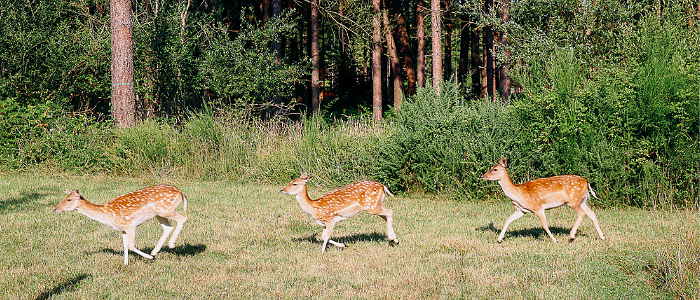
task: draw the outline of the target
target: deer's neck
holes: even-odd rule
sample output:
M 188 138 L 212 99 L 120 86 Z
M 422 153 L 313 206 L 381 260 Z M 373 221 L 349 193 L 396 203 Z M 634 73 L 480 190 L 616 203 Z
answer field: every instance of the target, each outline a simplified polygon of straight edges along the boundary
M 94 220 L 104 224 L 114 229 L 119 231 L 123 231 L 123 229 L 116 227 L 115 220 L 113 215 L 106 211 L 103 205 L 96 205 L 86 200 L 79 200 L 81 201 L 77 208 L 78 212 Z
M 297 192 L 296 198 L 303 211 L 315 217 L 315 210 L 311 203 L 313 201 L 308 195 L 307 189 L 305 185 L 302 190 L 298 193 Z
M 510 199 L 514 201 L 518 201 L 523 198 L 522 192 L 521 191 L 512 181 L 506 170 L 505 172 L 505 176 L 499 180 L 499 184 L 502 188 L 504 192 Z

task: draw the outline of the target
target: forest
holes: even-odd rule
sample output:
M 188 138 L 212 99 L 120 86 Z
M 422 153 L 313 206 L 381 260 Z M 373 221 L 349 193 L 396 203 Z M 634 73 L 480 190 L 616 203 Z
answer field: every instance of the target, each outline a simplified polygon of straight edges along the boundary
M 588 179 L 602 197 L 594 206 L 697 207 L 700 182 L 700 94 L 700 4 L 691 0 L 542 0 L 484 1 L 392 0 L 355 1 L 287 0 L 62 0 L 34 1 L 4 0 L 0 6 L 0 170 L 143 176 L 185 176 L 210 180 L 282 183 L 306 170 L 330 186 L 360 179 L 377 179 L 398 192 L 415 192 L 469 199 L 493 197 L 495 189 L 485 189 L 480 177 L 500 157 L 506 157 L 517 182 L 558 174 L 579 174 Z

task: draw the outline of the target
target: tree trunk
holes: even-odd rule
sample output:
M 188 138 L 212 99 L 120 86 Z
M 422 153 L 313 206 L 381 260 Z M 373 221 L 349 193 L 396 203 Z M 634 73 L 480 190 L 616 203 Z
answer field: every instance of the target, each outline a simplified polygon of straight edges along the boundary
M 499 92 L 501 97 L 501 101 L 505 104 L 509 102 L 511 88 L 511 84 L 508 73 L 510 60 L 510 51 L 506 49 L 505 54 L 505 61 L 499 63 Z M 506 0 L 506 1 L 501 0 L 501 4 L 500 19 L 505 23 L 509 22 L 509 15 L 510 1 Z M 502 31 L 499 38 L 499 43 L 503 46 L 508 47 L 507 32 Z
M 395 109 L 398 110 L 400 109 L 403 95 L 402 88 L 402 82 L 401 73 L 402 71 L 396 47 L 392 33 L 392 30 L 389 21 L 388 15 L 388 11 L 385 9 L 382 14 L 383 16 L 383 24 L 385 29 L 385 33 L 387 41 L 387 46 L 389 54 L 391 72 L 390 76 L 393 84 L 393 104 Z
M 266 25 L 269 20 L 271 11 L 270 9 L 271 5 L 270 4 L 270 0 L 262 0 L 261 5 L 261 9 L 262 21 L 263 25 Z
M 271 1 L 268 5 L 269 7 L 266 12 L 263 13 L 263 22 L 266 26 L 270 18 L 279 18 L 281 13 L 281 0 L 265 0 L 263 3 L 263 7 L 265 7 L 265 1 Z M 265 119 L 271 119 L 277 116 L 281 113 L 281 109 L 283 102 L 282 96 L 280 94 L 278 90 L 273 97 L 272 106 L 267 108 L 265 112 Z M 274 52 L 275 56 L 275 65 L 278 66 L 281 64 L 282 54 L 282 36 L 280 35 L 270 42 L 270 45 Z
M 131 16 L 131 0 L 110 0 L 112 62 L 111 66 L 112 94 L 112 113 L 116 128 L 127 128 L 134 126 L 135 116 L 135 100 L 134 77 L 133 44 L 132 40 L 133 36 L 133 32 Z
M 440 93 L 440 86 L 442 79 L 442 56 L 441 33 L 441 21 L 440 4 L 440 0 L 431 0 L 431 17 L 432 39 L 432 61 L 433 67 L 432 71 L 433 79 L 433 87 Z
M 487 92 L 489 97 L 493 98 L 495 93 L 494 82 L 494 62 L 493 53 L 494 39 L 493 30 L 492 26 L 486 26 L 484 29 L 484 49 L 486 77 L 485 83 Z M 486 0 L 484 4 L 484 10 L 486 14 L 489 14 L 492 8 L 493 4 L 493 0 Z
M 318 0 L 312 0 L 311 5 L 311 49 L 310 53 L 312 61 L 311 88 L 311 106 L 312 114 L 318 114 L 320 109 L 320 74 L 321 70 L 319 36 L 319 15 Z
M 472 93 L 478 98 L 482 98 L 485 91 L 485 89 L 482 90 L 481 79 L 481 54 L 479 40 L 480 35 L 476 24 L 472 22 L 468 27 L 469 28 L 470 46 L 471 57 L 470 62 L 470 67 L 472 86 Z
M 444 70 L 444 78 L 450 79 L 452 75 L 453 71 L 452 66 L 452 35 L 453 31 L 452 12 L 451 2 L 446 0 L 445 5 L 445 20 L 444 24 L 445 30 L 445 41 L 444 62 L 443 66 Z
M 381 21 L 380 0 L 372 0 L 373 8 L 373 20 L 372 24 L 373 28 L 372 55 L 372 74 L 373 96 L 373 101 L 372 118 L 375 120 L 381 120 L 383 111 L 382 102 L 382 58 L 381 25 Z
M 457 73 L 458 78 L 458 82 L 465 83 L 469 72 L 469 57 L 470 35 L 468 23 L 469 23 L 466 16 L 462 16 L 459 23 L 460 25 L 460 44 L 459 61 Z
M 425 52 L 426 36 L 425 38 L 424 11 L 424 7 L 425 3 L 424 0 L 416 0 L 416 26 L 417 34 L 417 52 L 416 83 L 418 87 L 425 87 L 426 75 Z
M 395 41 L 397 41 L 396 45 L 400 56 L 403 57 L 404 63 L 404 67 L 406 74 L 408 95 L 416 95 L 416 68 L 414 64 L 413 54 L 411 49 L 410 40 L 403 12 L 400 6 L 400 0 L 392 0 L 393 4 L 393 15 L 397 26 L 394 32 Z

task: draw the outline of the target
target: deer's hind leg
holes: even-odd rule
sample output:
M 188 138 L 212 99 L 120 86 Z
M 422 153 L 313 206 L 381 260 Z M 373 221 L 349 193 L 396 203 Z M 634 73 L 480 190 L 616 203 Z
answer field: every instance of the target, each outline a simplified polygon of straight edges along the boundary
M 151 255 L 155 256 L 161 249 L 165 241 L 170 234 L 175 228 L 170 223 L 167 218 L 162 217 L 160 216 L 156 216 L 157 219 L 161 225 L 163 229 L 163 233 L 156 245 L 154 249 L 151 251 Z
M 385 209 L 381 207 L 377 209 L 372 211 L 367 211 L 375 215 L 379 216 L 386 221 L 387 225 L 387 237 L 392 243 L 392 245 L 398 244 L 399 242 L 394 231 L 393 226 L 393 211 L 389 209 Z

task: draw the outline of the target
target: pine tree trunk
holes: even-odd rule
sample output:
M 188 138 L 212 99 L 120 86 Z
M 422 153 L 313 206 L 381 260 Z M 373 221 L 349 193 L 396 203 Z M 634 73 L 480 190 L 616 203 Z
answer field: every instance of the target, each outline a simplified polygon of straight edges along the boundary
M 401 106 L 402 96 L 403 98 L 401 73 L 402 71 L 398 55 L 391 28 L 388 16 L 388 12 L 385 8 L 382 13 L 383 19 L 383 24 L 385 29 L 385 33 L 387 41 L 387 46 L 389 54 L 391 72 L 390 76 L 392 81 L 393 87 L 393 104 L 395 109 L 399 110 Z
M 433 67 L 432 71 L 433 81 L 433 87 L 440 93 L 440 85 L 442 81 L 442 62 L 441 27 L 441 23 L 440 0 L 431 0 L 431 9 L 432 55 L 432 63 Z
M 425 31 L 424 18 L 425 16 L 424 11 L 424 7 L 425 3 L 424 0 L 417 0 L 415 6 L 416 4 L 416 18 L 417 44 L 416 81 L 417 87 L 425 87 L 426 75 L 425 52 L 426 42 Z
M 485 81 L 487 93 L 490 98 L 494 97 L 495 92 L 494 83 L 494 60 L 493 55 L 494 37 L 493 30 L 492 26 L 486 26 L 484 29 L 484 51 L 485 61 L 486 79 Z M 490 13 L 493 6 L 493 0 L 486 0 L 484 6 L 484 10 L 486 14 Z
M 462 83 L 466 82 L 467 76 L 469 73 L 469 58 L 470 36 L 468 21 L 466 16 L 462 16 L 460 19 L 460 43 L 459 62 L 457 72 L 458 82 Z
M 449 81 L 453 73 L 452 64 L 452 35 L 453 31 L 452 16 L 452 8 L 450 2 L 446 0 L 445 5 L 445 18 L 444 27 L 445 27 L 444 60 L 443 66 L 444 70 L 444 77 Z
M 300 58 L 302 50 L 302 46 L 300 42 L 304 25 L 303 19 L 298 16 L 303 7 L 292 0 L 287 0 L 287 9 L 292 9 L 292 19 L 297 19 L 297 30 L 292 33 L 287 39 L 289 46 L 289 57 L 291 61 L 298 62 Z M 294 83 L 294 99 L 297 104 L 304 103 L 307 95 L 305 79 Z
M 318 0 L 312 0 L 311 7 L 311 49 L 310 53 L 312 61 L 311 88 L 311 104 L 312 114 L 318 114 L 320 109 L 320 74 L 321 70 L 319 36 L 319 15 Z
M 480 37 L 477 26 L 474 22 L 469 25 L 470 47 L 471 56 L 470 63 L 470 67 L 472 86 L 472 92 L 477 98 L 481 98 L 483 93 L 485 92 L 485 89 L 482 90 L 481 80 L 482 76 L 481 71 L 481 64 Z
M 131 16 L 131 0 L 110 0 L 110 6 L 112 57 L 111 71 L 112 89 L 112 113 L 116 128 L 125 128 L 132 127 L 135 122 L 135 100 L 134 77 L 133 44 L 132 40 L 133 36 L 133 32 Z
M 381 120 L 383 111 L 382 102 L 382 58 L 381 25 L 381 21 L 380 0 L 372 0 L 373 8 L 373 20 L 372 24 L 373 28 L 372 53 L 372 75 L 373 97 L 373 101 L 372 118 L 375 120 Z
M 406 71 L 407 89 L 409 95 L 416 95 L 416 68 L 414 64 L 413 54 L 411 48 L 410 39 L 406 25 L 406 21 L 404 17 L 403 10 L 401 9 L 399 0 L 392 0 L 393 4 L 393 14 L 397 26 L 394 35 L 398 52 L 400 57 L 403 57 L 405 73 Z
M 505 60 L 499 64 L 499 91 L 501 98 L 502 103 L 508 103 L 510 98 L 511 84 L 510 79 L 508 73 L 510 61 L 510 51 L 506 49 L 505 54 Z M 501 6 L 500 17 L 504 23 L 509 22 L 509 15 L 510 1 L 506 0 L 501 0 Z M 501 32 L 499 39 L 499 43 L 504 46 L 508 46 L 507 36 L 507 32 Z

